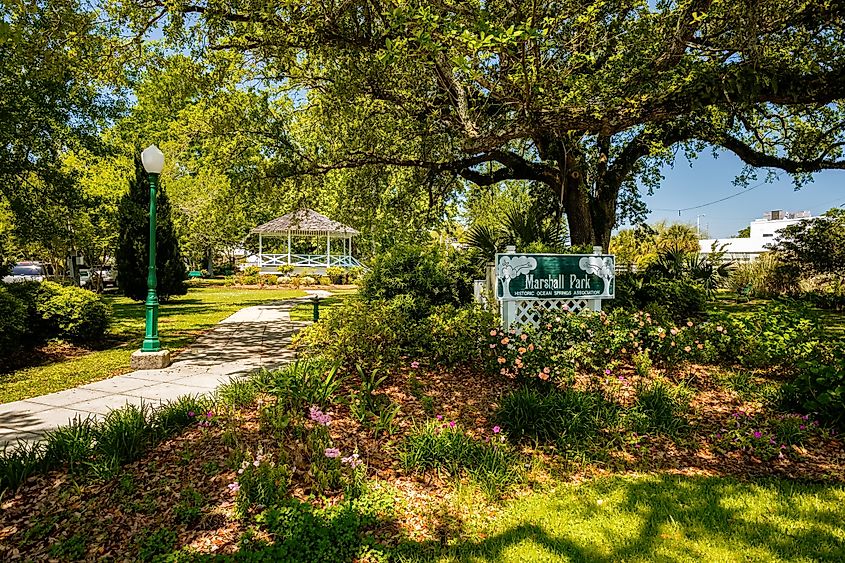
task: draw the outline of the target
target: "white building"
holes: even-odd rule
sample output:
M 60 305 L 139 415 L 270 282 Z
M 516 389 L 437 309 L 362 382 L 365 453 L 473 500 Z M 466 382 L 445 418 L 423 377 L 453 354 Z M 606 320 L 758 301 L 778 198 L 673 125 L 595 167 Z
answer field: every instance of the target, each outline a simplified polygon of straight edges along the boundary
M 763 218 L 754 220 L 750 224 L 750 236 L 746 238 L 707 239 L 699 241 L 700 253 L 705 254 L 711 253 L 714 246 L 718 250 L 725 249 L 724 259 L 745 262 L 752 261 L 768 250 L 767 246 L 775 243 L 778 239 L 778 232 L 785 227 L 813 217 L 808 211 L 794 212 L 787 212 L 780 210 L 776 210 L 765 213 Z

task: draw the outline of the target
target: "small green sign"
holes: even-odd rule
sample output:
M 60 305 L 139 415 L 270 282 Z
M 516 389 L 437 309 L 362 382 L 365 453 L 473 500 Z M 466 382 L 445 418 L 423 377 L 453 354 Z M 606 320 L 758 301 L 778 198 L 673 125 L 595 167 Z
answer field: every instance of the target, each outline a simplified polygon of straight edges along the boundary
M 615 255 L 581 254 L 529 254 L 507 253 L 496 255 L 497 297 L 501 300 L 531 300 L 585 297 L 596 299 L 610 299 L 615 297 Z

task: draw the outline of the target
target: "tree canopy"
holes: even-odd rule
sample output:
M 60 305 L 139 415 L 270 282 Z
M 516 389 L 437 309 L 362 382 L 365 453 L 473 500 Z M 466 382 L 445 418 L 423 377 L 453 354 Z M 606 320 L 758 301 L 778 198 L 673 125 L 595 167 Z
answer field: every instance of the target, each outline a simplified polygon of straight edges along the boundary
M 170 3 L 157 0 L 122 0 L 113 7 L 140 35 L 158 23 L 177 44 L 211 52 L 235 51 L 255 62 L 255 80 L 284 88 L 299 104 L 296 110 L 321 124 L 308 143 L 295 142 L 280 128 L 271 138 L 292 148 L 278 163 L 279 176 L 311 175 L 344 168 L 377 165 L 423 169 L 428 177 L 459 178 L 483 186 L 506 180 L 525 180 L 545 187 L 557 203 L 555 213 L 566 215 L 573 244 L 608 244 L 612 228 L 622 220 L 642 218 L 641 187 L 653 188 L 660 179 L 657 165 L 672 161 L 677 146 L 693 155 L 709 145 L 733 152 L 750 166 L 786 170 L 800 183 L 816 170 L 845 167 L 842 156 L 845 81 L 842 3 L 768 0 L 758 2 L 607 0 L 444 2 L 352 0 L 344 3 L 254 1 L 243 5 L 214 0 Z

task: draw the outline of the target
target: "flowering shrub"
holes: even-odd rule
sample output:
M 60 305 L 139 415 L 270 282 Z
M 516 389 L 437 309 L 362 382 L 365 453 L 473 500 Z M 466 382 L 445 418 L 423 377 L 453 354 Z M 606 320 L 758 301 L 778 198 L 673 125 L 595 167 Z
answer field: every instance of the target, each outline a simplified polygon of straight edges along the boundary
M 537 328 L 529 327 L 522 333 L 494 329 L 489 332 L 488 348 L 495 356 L 501 373 L 521 379 L 571 383 L 577 369 L 602 371 L 614 360 L 639 359 L 643 373 L 647 372 L 646 360 L 667 364 L 685 361 L 739 363 L 752 367 L 780 367 L 790 366 L 811 355 L 819 345 L 822 334 L 818 325 L 805 309 L 788 303 L 773 303 L 764 310 L 744 316 L 713 314 L 704 320 L 689 320 L 677 326 L 663 324 L 646 312 L 616 309 L 608 313 L 582 312 L 576 315 L 561 311 L 544 311 L 540 313 Z
M 236 480 L 229 484 L 228 488 L 236 497 L 236 511 L 240 517 L 245 517 L 253 506 L 262 509 L 276 504 L 285 498 L 290 472 L 284 464 L 277 465 L 270 454 L 264 454 L 260 448 L 254 456 L 248 451 L 237 471 Z

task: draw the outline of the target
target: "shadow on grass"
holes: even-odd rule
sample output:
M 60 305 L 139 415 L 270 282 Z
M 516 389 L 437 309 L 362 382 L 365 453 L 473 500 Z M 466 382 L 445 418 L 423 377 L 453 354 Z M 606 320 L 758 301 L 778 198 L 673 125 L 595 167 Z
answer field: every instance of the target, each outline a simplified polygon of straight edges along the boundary
M 396 555 L 398 561 L 606 561 L 631 561 L 772 560 L 791 559 L 845 561 L 845 509 L 842 504 L 845 494 L 841 488 L 794 484 L 786 481 L 768 481 L 752 484 L 717 478 L 663 476 L 649 479 L 612 479 L 582 486 L 587 494 L 579 495 L 579 488 L 571 488 L 568 494 L 545 497 L 534 495 L 508 505 L 502 518 L 510 523 L 480 539 L 460 539 L 445 547 L 438 541 L 403 543 Z M 606 499 L 603 504 L 598 504 L 597 497 Z

